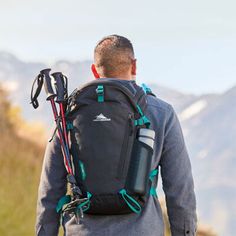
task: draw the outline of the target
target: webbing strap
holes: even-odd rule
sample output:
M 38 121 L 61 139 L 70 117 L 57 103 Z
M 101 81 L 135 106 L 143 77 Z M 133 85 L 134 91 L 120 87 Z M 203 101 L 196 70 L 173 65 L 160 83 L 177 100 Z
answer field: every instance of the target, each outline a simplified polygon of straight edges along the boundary
M 150 120 L 144 115 L 142 110 L 140 106 L 138 104 L 136 105 L 138 110 L 141 117 L 139 119 L 135 120 L 134 119 L 134 124 L 135 126 L 139 126 L 146 125 L 147 128 L 151 127 L 150 126 Z
M 66 195 L 61 198 L 60 199 L 58 202 L 56 209 L 57 213 L 61 212 L 62 208 L 63 210 L 64 205 L 68 204 L 68 202 L 69 204 L 71 200 L 71 196 L 70 195 Z
M 155 169 L 151 171 L 149 175 L 149 179 L 151 180 L 152 184 L 151 188 L 150 189 L 150 195 L 157 197 L 156 187 L 154 181 L 155 178 L 158 174 L 158 169 Z
M 98 102 L 104 102 L 104 86 L 102 85 L 98 85 L 96 89 L 96 91 L 98 98 Z
M 139 113 L 142 117 L 144 115 L 140 106 L 137 104 L 137 108 L 139 112 Z
M 131 210 L 137 214 L 140 214 L 141 210 L 142 210 L 140 204 L 133 198 L 129 195 L 127 194 L 125 189 L 120 190 L 119 192 L 124 200 Z
M 142 117 L 136 120 L 134 120 L 134 125 L 136 126 L 140 126 L 145 124 L 147 127 L 148 129 L 150 125 L 150 123 L 149 119 L 145 116 L 142 116 Z

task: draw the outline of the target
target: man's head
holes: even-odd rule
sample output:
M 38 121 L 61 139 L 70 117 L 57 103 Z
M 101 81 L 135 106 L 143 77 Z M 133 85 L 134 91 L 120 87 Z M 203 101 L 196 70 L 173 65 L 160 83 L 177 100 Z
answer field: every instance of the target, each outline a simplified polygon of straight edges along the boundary
M 111 35 L 106 37 L 105 37 L 99 42 L 95 48 L 94 53 L 94 64 L 92 65 L 92 69 L 93 73 L 96 78 L 102 77 L 103 78 L 117 78 L 129 80 L 133 78 L 136 74 L 136 62 L 135 58 L 132 44 L 127 38 L 117 35 Z

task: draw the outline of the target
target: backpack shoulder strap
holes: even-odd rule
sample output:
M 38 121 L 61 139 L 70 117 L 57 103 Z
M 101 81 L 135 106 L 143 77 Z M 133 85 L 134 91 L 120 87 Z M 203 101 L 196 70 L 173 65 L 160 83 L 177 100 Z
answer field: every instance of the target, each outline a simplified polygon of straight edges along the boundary
M 151 87 L 149 87 L 145 84 L 143 83 L 141 84 L 142 88 L 147 95 L 151 95 L 155 97 L 157 96 L 152 92 L 153 91 L 149 88 Z
M 146 110 L 147 102 L 147 95 L 150 95 L 156 97 L 156 96 L 152 91 L 146 84 L 142 83 L 141 86 L 140 86 L 136 84 L 135 85 L 137 91 L 134 97 L 135 100 L 139 106 L 141 106 L 144 111 Z

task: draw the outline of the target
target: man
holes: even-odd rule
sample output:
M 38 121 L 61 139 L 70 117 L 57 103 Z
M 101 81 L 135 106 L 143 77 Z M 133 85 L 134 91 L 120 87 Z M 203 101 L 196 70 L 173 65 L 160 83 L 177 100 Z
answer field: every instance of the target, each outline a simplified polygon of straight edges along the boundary
M 173 236 L 195 235 L 196 229 L 196 205 L 193 181 L 190 162 L 184 141 L 181 128 L 176 114 L 171 105 L 158 98 L 152 96 L 148 96 L 147 101 L 148 105 L 146 115 L 151 120 L 152 126 L 156 133 L 152 170 L 160 165 L 162 178 L 171 230 Z M 66 235 L 73 236 L 79 235 L 82 236 L 89 235 L 107 236 L 111 235 L 122 236 L 164 236 L 164 227 L 161 209 L 159 203 L 158 198 L 151 196 L 140 214 L 108 215 L 85 215 L 78 225 L 74 216 L 68 215 L 63 218 L 63 225 Z M 40 236 L 53 236 L 58 234 L 60 217 L 55 210 L 58 200 L 66 193 L 66 171 L 64 165 L 60 145 L 57 137 L 54 141 L 48 144 L 45 155 L 39 189 L 37 212 L 36 234 Z M 116 35 L 111 35 L 103 39 L 97 44 L 94 54 L 94 63 L 92 66 L 92 71 L 96 79 L 103 78 L 113 78 L 118 79 L 130 87 L 130 91 L 136 92 L 134 88 L 136 72 L 136 62 L 132 45 L 130 41 L 124 37 Z

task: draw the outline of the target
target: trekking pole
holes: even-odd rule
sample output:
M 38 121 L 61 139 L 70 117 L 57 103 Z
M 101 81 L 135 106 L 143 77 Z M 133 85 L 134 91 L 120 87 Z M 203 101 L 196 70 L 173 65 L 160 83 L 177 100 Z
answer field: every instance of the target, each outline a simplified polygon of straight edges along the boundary
M 73 174 L 72 168 L 70 162 L 70 157 L 69 150 L 67 146 L 63 136 L 63 132 L 61 128 L 59 117 L 57 110 L 56 105 L 54 100 L 57 95 L 54 92 L 51 83 L 51 78 L 49 72 L 50 74 L 51 69 L 45 69 L 41 71 L 40 70 L 40 74 L 44 75 L 44 87 L 47 97 L 46 101 L 47 100 L 51 102 L 51 104 L 52 108 L 54 117 L 57 127 L 60 143 L 62 147 L 63 157 L 64 155 L 64 160 L 67 171 L 70 175 L 74 175 Z
M 62 122 L 63 131 L 64 135 L 65 143 L 69 151 L 69 143 L 67 131 L 66 121 L 65 117 L 65 113 L 64 109 L 66 106 L 66 100 L 68 95 L 67 88 L 67 77 L 65 76 L 60 72 L 57 72 L 52 74 L 55 80 L 56 89 L 57 93 L 57 97 L 56 101 L 59 105 L 60 109 L 60 113 Z M 83 194 L 77 185 L 74 175 L 70 174 L 72 175 L 68 175 L 67 178 L 68 182 L 71 184 L 71 188 L 74 195 L 74 196 L 81 195 Z
M 54 134 L 57 130 L 61 147 L 64 160 L 65 167 L 68 174 L 67 179 L 68 183 L 71 184 L 72 194 L 73 192 L 74 200 L 70 203 L 73 205 L 78 201 L 78 197 L 82 201 L 88 200 L 85 198 L 81 199 L 79 197 L 83 195 L 81 189 L 77 185 L 76 180 L 74 175 L 70 157 L 69 146 L 68 138 L 66 130 L 66 126 L 64 110 L 64 105 L 66 108 L 66 100 L 68 95 L 67 92 L 67 77 L 62 75 L 62 79 L 57 79 L 57 92 L 58 94 L 57 103 L 59 103 L 61 112 L 61 117 L 59 116 L 57 111 L 57 107 L 54 100 L 57 95 L 54 91 L 52 87 L 51 79 L 50 74 L 51 69 L 43 69 L 40 73 L 36 78 L 33 83 L 31 94 L 31 103 L 36 110 L 38 108 L 39 104 L 37 99 L 41 91 L 43 84 L 44 86 L 47 97 L 46 101 L 47 100 L 51 102 L 51 106 L 53 111 L 54 119 L 56 123 L 56 128 Z M 60 122 L 64 123 L 63 124 L 63 129 L 62 130 Z M 34 88 L 37 83 L 37 89 Z M 64 129 L 65 133 L 63 132 Z
M 65 76 L 60 72 L 56 72 L 52 74 L 52 75 L 55 80 L 56 89 L 57 95 L 56 94 L 57 98 L 56 101 L 59 105 L 63 131 L 66 148 L 68 150 L 69 160 L 70 158 L 69 147 L 69 143 L 67 131 L 66 121 L 65 117 L 65 113 L 64 109 L 66 106 L 66 100 L 68 95 L 67 86 L 67 77 Z M 82 195 L 82 193 L 80 189 L 77 185 L 75 178 L 73 174 L 73 169 L 71 168 L 72 172 L 68 174 L 67 179 L 70 184 L 71 184 L 71 188 L 74 196 L 81 195 Z
M 68 97 L 67 86 L 67 77 L 66 77 L 60 72 L 56 72 L 51 75 L 54 77 L 57 91 L 57 97 L 56 102 L 59 104 L 61 117 L 62 121 L 62 125 L 65 141 L 66 144 L 69 151 L 69 143 L 67 129 L 65 116 L 66 98 Z

